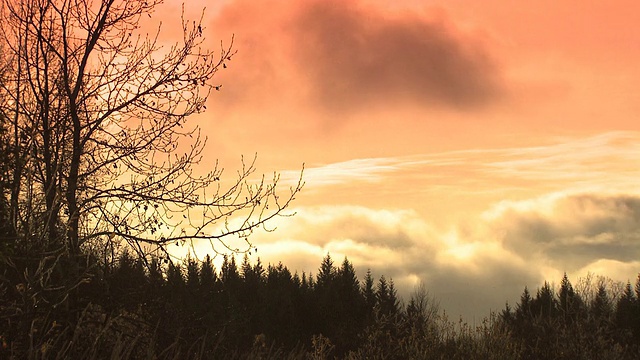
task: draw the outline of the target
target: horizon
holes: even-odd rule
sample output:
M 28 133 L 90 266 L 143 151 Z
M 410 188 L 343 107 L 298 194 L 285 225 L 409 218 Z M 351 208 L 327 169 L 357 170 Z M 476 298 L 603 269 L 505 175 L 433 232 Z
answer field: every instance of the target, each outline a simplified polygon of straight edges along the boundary
M 251 239 L 264 263 L 281 261 L 295 271 L 314 272 L 327 252 L 335 259 L 350 258 L 361 279 L 366 269 L 393 278 L 403 297 L 420 281 L 449 313 L 469 317 L 480 317 L 517 299 L 525 286 L 536 288 L 546 281 L 559 281 L 565 271 L 573 281 L 592 273 L 623 282 L 635 279 L 640 269 L 640 205 L 640 192 L 633 188 L 640 172 L 634 164 L 639 152 L 640 128 L 637 122 L 640 39 L 634 8 L 640 5 L 627 1 L 615 6 L 582 3 L 579 9 L 570 1 L 529 4 L 475 3 L 470 1 L 430 2 L 403 1 L 392 4 L 379 0 L 325 1 L 281 0 L 270 2 L 227 0 L 205 11 L 205 36 L 213 48 L 232 39 L 237 54 L 215 78 L 224 86 L 208 99 L 208 111 L 195 119 L 209 138 L 206 156 L 219 159 L 222 167 L 235 170 L 241 155 L 258 154 L 257 173 L 280 172 L 284 184 L 296 179 L 304 163 L 305 186 L 290 209 L 298 214 L 271 222 L 276 232 L 257 232 Z M 165 20 L 179 5 L 169 1 L 154 18 Z M 196 2 L 185 11 L 197 17 L 204 2 Z M 209 244 L 196 245 L 199 254 L 207 253 Z M 454 302 L 456 298 L 470 299 L 465 303 Z

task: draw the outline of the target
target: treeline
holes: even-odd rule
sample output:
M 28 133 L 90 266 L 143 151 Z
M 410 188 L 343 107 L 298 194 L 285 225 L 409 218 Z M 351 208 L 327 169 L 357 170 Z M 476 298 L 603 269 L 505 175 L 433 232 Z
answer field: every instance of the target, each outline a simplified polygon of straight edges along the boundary
M 329 255 L 325 257 L 316 276 L 294 273 L 282 264 L 264 266 L 259 259 L 252 265 L 247 256 L 238 266 L 234 257 L 225 257 L 218 272 L 208 256 L 201 263 L 189 258 L 182 267 L 171 263 L 163 268 L 158 261 L 151 261 L 148 271 L 142 261 L 133 259 L 125 253 L 114 268 L 106 272 L 100 283 L 93 284 L 95 291 L 91 301 L 109 313 L 115 313 L 142 320 L 155 332 L 154 342 L 158 349 L 165 349 L 177 340 L 185 345 L 199 343 L 208 356 L 243 355 L 254 346 L 287 351 L 310 349 L 315 334 L 330 340 L 335 355 L 343 355 L 357 347 L 360 341 L 359 336 L 375 318 L 390 317 L 400 314 L 400 305 L 393 282 L 381 276 L 376 282 L 369 272 L 361 285 L 351 263 L 346 259 L 337 268 Z
M 322 353 L 343 356 L 363 342 L 362 334 L 373 324 L 400 316 L 402 310 L 393 281 L 381 276 L 376 282 L 369 271 L 361 284 L 352 265 L 346 258 L 337 268 L 329 255 L 324 258 L 316 276 L 294 273 L 282 264 L 264 266 L 259 259 L 252 265 L 246 255 L 239 266 L 234 257 L 225 257 L 218 271 L 208 256 L 202 261 L 187 259 L 182 265 L 153 258 L 149 259 L 139 258 L 125 252 L 112 264 L 100 264 L 87 256 L 89 268 L 80 270 L 85 278 L 70 294 L 68 287 L 57 289 L 28 281 L 30 274 L 41 279 L 53 276 L 59 284 L 67 266 L 63 258 L 49 259 L 60 264 L 47 264 L 40 261 L 16 265 L 15 259 L 4 258 L 0 279 L 2 294 L 0 334 L 4 353 L 20 358 L 36 353 L 46 357 L 59 354 L 69 357 L 112 358 L 114 349 L 120 348 L 128 358 L 180 358 L 184 357 L 207 358 L 245 357 L 253 353 L 302 355 L 319 348 Z M 49 269 L 50 274 L 38 274 L 38 269 Z
M 526 286 L 514 310 L 508 304 L 501 314 L 501 321 L 523 348 L 522 359 L 573 359 L 580 358 L 609 359 L 636 359 L 640 357 L 640 274 L 634 288 L 629 281 L 624 287 L 608 286 L 602 277 L 596 284 L 589 280 L 581 287 L 581 291 L 576 291 L 565 273 L 557 290 L 547 282 L 532 295 Z
M 370 271 L 359 281 L 353 266 L 346 258 L 337 266 L 327 254 L 315 275 L 293 272 L 283 264 L 263 265 L 258 258 L 253 264 L 246 255 L 240 264 L 235 257 L 225 257 L 219 270 L 208 257 L 200 261 L 187 259 L 181 264 L 136 257 L 125 251 L 113 262 L 107 264 L 87 256 L 87 268 L 73 270 L 84 274 L 84 279 L 70 292 L 68 287 L 52 287 L 48 283 L 61 283 L 70 264 L 61 256 L 29 263 L 26 257 L 3 258 L 0 275 L 0 358 L 187 359 L 279 359 L 283 358 L 302 359 L 469 359 L 573 359 L 578 358 L 637 359 L 640 355 L 640 276 L 634 288 L 631 283 L 617 287 L 602 281 L 589 280 L 576 291 L 565 274 L 557 290 L 547 282 L 532 295 L 526 287 L 516 306 L 508 306 L 499 314 L 491 314 L 477 326 L 449 319 L 423 285 L 417 288 L 406 302 L 399 299 L 393 281 L 384 276 L 374 279 Z

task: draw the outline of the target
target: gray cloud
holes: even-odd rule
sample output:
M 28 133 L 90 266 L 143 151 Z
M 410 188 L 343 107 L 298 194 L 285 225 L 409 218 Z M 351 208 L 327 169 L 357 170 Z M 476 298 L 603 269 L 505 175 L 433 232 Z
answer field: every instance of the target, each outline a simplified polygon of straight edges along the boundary
M 487 315 L 489 310 L 500 310 L 506 301 L 515 304 L 525 285 L 535 290 L 545 280 L 558 282 L 563 271 L 574 277 L 584 276 L 586 271 L 596 271 L 601 275 L 614 276 L 617 281 L 635 277 L 633 270 L 640 255 L 640 203 L 640 197 L 628 195 L 597 195 L 583 194 L 554 194 L 525 201 L 502 203 L 484 215 L 457 226 L 457 230 L 447 235 L 430 227 L 416 212 L 404 210 L 379 210 L 354 206 L 331 206 L 301 209 L 296 217 L 267 238 L 255 239 L 265 251 L 266 261 L 280 260 L 298 270 L 315 273 L 323 256 L 330 252 L 337 266 L 345 255 L 354 263 L 361 279 L 369 267 L 376 278 L 383 274 L 388 278 L 393 278 L 401 295 L 406 299 L 417 282 L 423 282 L 432 295 L 441 301 L 443 308 L 454 317 L 461 315 L 468 320 Z
M 500 71 L 479 40 L 462 34 L 451 24 L 410 14 L 389 15 L 376 8 L 360 6 L 359 1 L 290 0 L 258 1 L 237 0 L 227 3 L 212 24 L 217 37 L 227 38 L 235 32 L 237 55 L 226 70 L 220 73 L 218 79 L 225 84 L 224 90 L 217 99 L 227 107 L 231 104 L 246 106 L 267 106 L 272 109 L 284 105 L 289 108 L 314 106 L 332 115 L 362 110 L 374 105 L 394 104 L 403 101 L 428 106 L 442 106 L 458 109 L 476 108 L 494 101 L 501 93 Z
M 450 26 L 440 22 L 426 20 L 416 16 L 388 17 L 378 12 L 359 8 L 356 2 L 334 1 L 313 1 L 304 3 L 294 23 L 293 35 L 297 45 L 294 49 L 300 71 L 306 75 L 319 102 L 324 108 L 342 110 L 369 106 L 374 102 L 391 102 L 403 99 L 429 104 L 439 104 L 460 109 L 474 108 L 494 100 L 500 91 L 500 84 L 497 67 L 477 42 L 463 38 Z
M 281 261 L 293 270 L 316 274 L 322 258 L 329 253 L 338 267 L 345 255 L 356 267 L 359 278 L 363 280 L 366 269 L 371 269 L 376 280 L 382 275 L 393 279 L 400 295 L 406 299 L 418 281 L 424 283 L 432 295 L 441 301 L 443 309 L 455 317 L 461 315 L 468 319 L 487 315 L 490 309 L 494 310 L 503 306 L 506 299 L 515 301 L 525 285 L 537 285 L 541 279 L 538 269 L 531 267 L 516 255 L 497 247 L 495 243 L 479 244 L 469 257 L 464 257 L 440 236 L 415 212 L 404 210 L 378 210 L 353 206 L 329 206 L 312 208 L 300 208 L 296 217 L 289 220 L 274 233 L 256 235 L 263 263 Z
M 601 259 L 616 260 L 622 262 L 630 262 L 640 258 L 640 198 L 627 195 L 609 195 L 576 194 L 536 201 L 539 206 L 525 211 L 514 207 L 503 210 L 492 225 L 496 232 L 503 234 L 505 247 L 521 255 L 538 254 L 550 260 L 558 267 L 570 271 L 575 271 L 591 263 Z

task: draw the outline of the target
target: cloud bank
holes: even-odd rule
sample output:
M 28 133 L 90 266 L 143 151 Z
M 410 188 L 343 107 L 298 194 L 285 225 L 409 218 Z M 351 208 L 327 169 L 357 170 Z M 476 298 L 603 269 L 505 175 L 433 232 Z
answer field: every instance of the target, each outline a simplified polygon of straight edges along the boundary
M 358 206 L 323 206 L 298 208 L 295 220 L 284 220 L 277 232 L 256 236 L 262 261 L 282 261 L 293 269 L 316 273 L 321 260 L 328 252 L 337 264 L 346 256 L 353 262 L 361 279 L 369 268 L 376 276 L 392 277 L 405 299 L 417 283 L 422 282 L 442 303 L 444 309 L 454 316 L 460 314 L 467 319 L 487 315 L 490 310 L 499 310 L 508 299 L 513 305 L 526 285 L 533 289 L 546 280 L 558 282 L 564 271 L 574 280 L 590 271 L 622 281 L 635 279 L 640 263 L 640 196 L 623 195 L 569 194 L 560 193 L 527 200 L 497 203 L 482 215 L 452 226 L 448 232 L 439 231 L 414 211 L 403 209 L 375 209 Z

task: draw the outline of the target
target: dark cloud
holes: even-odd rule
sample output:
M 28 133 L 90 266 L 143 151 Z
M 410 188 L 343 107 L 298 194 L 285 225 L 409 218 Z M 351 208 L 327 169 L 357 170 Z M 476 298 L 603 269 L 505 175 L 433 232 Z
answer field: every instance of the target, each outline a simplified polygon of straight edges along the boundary
M 478 107 L 492 101 L 500 91 L 498 72 L 495 65 L 477 42 L 459 36 L 455 29 L 441 21 L 432 21 L 410 15 L 389 17 L 379 12 L 362 9 L 354 1 L 307 1 L 299 11 L 292 30 L 297 45 L 294 50 L 300 71 L 305 74 L 312 87 L 313 95 L 323 107 L 337 110 L 358 109 L 376 102 L 393 102 L 403 99 L 429 104 L 440 104 L 461 109 Z
M 395 104 L 401 101 L 427 106 L 435 105 L 458 109 L 476 108 L 492 102 L 502 92 L 499 70 L 478 39 L 464 35 L 451 24 L 442 20 L 434 20 L 411 14 L 396 14 L 392 16 L 370 6 L 366 8 L 359 6 L 359 1 L 289 0 L 257 1 L 235 0 L 225 6 L 212 24 L 216 37 L 227 39 L 235 33 L 235 44 L 238 54 L 218 79 L 225 84 L 224 91 L 217 99 L 225 105 L 258 106 L 301 108 L 311 105 L 331 114 L 357 111 L 369 108 L 373 105 Z
M 504 235 L 504 247 L 522 255 L 538 254 L 552 261 L 558 266 L 569 271 L 574 271 L 598 260 L 605 259 L 623 262 L 630 262 L 640 258 L 640 198 L 626 195 L 601 195 L 582 194 L 578 195 L 570 195 L 548 200 L 544 206 L 525 211 L 514 208 L 505 210 L 493 225 Z M 545 207 L 549 210 L 539 210 Z

